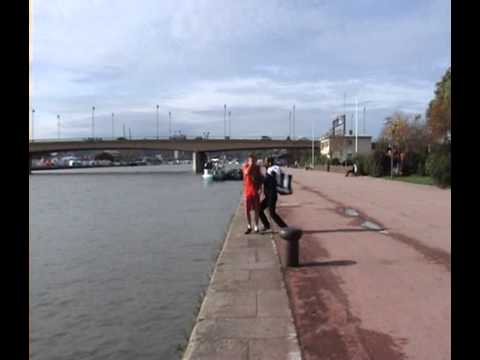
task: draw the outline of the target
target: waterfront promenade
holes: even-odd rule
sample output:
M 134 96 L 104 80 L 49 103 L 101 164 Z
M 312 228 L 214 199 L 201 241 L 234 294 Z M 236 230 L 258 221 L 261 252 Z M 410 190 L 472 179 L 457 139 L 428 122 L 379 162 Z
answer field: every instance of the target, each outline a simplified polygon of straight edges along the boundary
M 279 261 L 271 234 L 254 234 L 244 235 L 245 225 L 243 202 L 239 207 L 233 219 L 222 250 L 218 258 L 210 284 L 204 299 L 186 351 L 183 358 L 187 359 L 270 360 L 301 360 L 297 338 Z
M 430 186 L 410 184 L 366 177 L 346 178 L 343 174 L 289 169 L 294 179 L 294 195 L 280 198 L 279 212 L 289 223 L 306 231 L 300 243 L 301 268 L 287 269 L 285 276 L 304 359 L 389 359 L 446 360 L 451 358 L 451 282 L 450 191 Z M 279 245 L 283 240 L 276 240 Z
M 451 282 L 450 191 L 430 186 L 409 184 L 365 177 L 345 178 L 344 174 L 288 169 L 293 175 L 293 196 L 279 196 L 278 211 L 289 225 L 302 228 L 305 234 L 300 241 L 300 267 L 281 270 L 279 260 L 285 259 L 285 242 L 276 235 L 272 244 L 272 235 L 243 234 L 245 223 L 242 206 L 236 213 L 193 332 L 184 359 L 319 359 L 356 360 L 378 359 L 387 360 L 413 359 L 418 360 L 451 359 Z

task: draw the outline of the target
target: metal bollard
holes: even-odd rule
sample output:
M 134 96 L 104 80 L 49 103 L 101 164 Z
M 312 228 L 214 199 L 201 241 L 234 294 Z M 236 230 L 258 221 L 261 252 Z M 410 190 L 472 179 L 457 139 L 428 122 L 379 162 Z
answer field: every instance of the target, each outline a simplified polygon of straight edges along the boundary
M 292 227 L 288 227 L 286 228 L 282 228 L 279 233 L 280 237 L 287 241 L 288 244 L 287 249 L 287 266 L 292 267 L 299 267 L 299 241 L 302 235 L 303 235 L 303 231 L 300 229 Z

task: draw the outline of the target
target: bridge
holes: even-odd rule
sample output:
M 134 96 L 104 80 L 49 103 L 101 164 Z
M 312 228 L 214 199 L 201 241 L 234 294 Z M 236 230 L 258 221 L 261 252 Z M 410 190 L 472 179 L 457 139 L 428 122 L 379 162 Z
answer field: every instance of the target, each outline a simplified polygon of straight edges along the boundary
M 32 157 L 39 156 L 55 152 L 60 152 L 90 150 L 170 150 L 187 151 L 193 153 L 193 171 L 197 173 L 201 172 L 207 158 L 206 152 L 231 151 L 236 151 L 274 149 L 309 149 L 312 145 L 311 140 L 305 139 L 298 140 L 276 139 L 138 139 L 134 140 L 120 139 L 115 140 L 91 139 L 70 139 L 52 141 L 48 140 L 37 140 L 29 142 L 29 167 L 31 170 Z

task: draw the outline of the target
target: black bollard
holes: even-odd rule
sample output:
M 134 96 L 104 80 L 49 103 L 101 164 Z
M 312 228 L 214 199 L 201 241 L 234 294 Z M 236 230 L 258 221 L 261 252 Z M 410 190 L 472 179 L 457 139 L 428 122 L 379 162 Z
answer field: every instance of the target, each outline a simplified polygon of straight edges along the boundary
M 299 241 L 304 232 L 300 229 L 291 227 L 286 228 L 282 228 L 279 233 L 280 237 L 287 241 L 288 244 L 287 249 L 287 266 L 292 267 L 299 267 Z

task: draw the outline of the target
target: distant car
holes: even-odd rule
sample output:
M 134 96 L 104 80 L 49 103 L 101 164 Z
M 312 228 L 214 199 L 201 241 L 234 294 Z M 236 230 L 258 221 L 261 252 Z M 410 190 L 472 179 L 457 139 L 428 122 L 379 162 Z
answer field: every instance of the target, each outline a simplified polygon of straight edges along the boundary
M 262 135 L 261 140 L 272 140 L 271 137 L 267 136 L 263 136 Z
M 117 140 L 122 141 L 127 140 L 127 138 L 123 137 L 118 137 Z
M 175 135 L 171 137 L 171 139 L 176 140 L 186 140 L 187 138 L 186 136 L 182 134 L 183 135 Z

